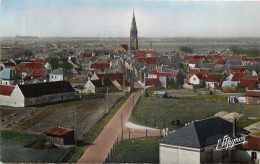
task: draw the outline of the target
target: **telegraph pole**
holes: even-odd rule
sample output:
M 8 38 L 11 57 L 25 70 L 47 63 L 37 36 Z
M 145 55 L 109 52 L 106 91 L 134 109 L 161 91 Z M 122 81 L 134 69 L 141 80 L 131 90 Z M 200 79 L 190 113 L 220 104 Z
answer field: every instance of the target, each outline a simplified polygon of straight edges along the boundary
M 108 113 L 108 107 L 109 109 L 108 104 L 108 85 L 107 87 L 107 92 L 106 101 L 107 101 L 106 104 L 107 104 L 106 107 L 107 105 L 106 113 Z

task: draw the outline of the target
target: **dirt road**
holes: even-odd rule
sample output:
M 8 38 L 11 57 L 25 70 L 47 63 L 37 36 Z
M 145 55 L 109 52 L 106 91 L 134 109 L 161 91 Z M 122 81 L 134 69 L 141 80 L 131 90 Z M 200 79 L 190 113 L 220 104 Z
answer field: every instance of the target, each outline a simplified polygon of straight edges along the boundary
M 140 96 L 141 92 L 139 91 L 131 94 L 131 95 L 125 102 L 118 111 L 112 118 L 104 128 L 99 135 L 95 140 L 92 145 L 88 147 L 88 148 L 81 157 L 78 161 L 78 163 L 100 163 L 104 162 L 107 155 L 118 137 L 121 138 L 122 132 L 123 132 L 125 127 L 124 126 L 128 118 L 131 114 L 134 105 L 137 101 Z

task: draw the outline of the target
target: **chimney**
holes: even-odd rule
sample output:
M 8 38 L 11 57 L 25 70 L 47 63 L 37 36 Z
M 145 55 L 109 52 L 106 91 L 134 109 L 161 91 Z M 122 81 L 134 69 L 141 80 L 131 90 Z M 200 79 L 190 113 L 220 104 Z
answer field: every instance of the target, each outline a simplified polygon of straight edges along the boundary
M 234 117 L 232 124 L 232 135 L 235 139 L 236 135 L 236 118 Z

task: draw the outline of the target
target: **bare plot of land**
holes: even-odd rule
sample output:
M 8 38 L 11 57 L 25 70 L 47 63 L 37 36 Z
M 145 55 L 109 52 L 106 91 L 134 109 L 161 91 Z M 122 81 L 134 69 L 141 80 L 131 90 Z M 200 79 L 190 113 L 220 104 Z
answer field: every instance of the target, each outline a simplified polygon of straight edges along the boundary
M 79 107 L 73 106 L 62 108 L 56 109 L 54 113 L 53 113 L 36 124 L 31 126 L 30 128 L 26 129 L 27 132 L 32 133 L 40 134 L 44 132 L 50 128 L 57 126 L 64 127 L 66 127 L 74 129 L 76 125 L 76 133 L 78 138 L 79 138 L 83 137 L 98 120 L 100 120 L 107 111 L 107 103 L 106 99 L 90 99 L 88 100 L 81 100 L 84 102 L 79 105 Z M 116 103 L 118 99 L 124 95 L 125 94 L 119 93 L 110 93 L 109 96 L 108 109 L 110 110 L 112 106 Z

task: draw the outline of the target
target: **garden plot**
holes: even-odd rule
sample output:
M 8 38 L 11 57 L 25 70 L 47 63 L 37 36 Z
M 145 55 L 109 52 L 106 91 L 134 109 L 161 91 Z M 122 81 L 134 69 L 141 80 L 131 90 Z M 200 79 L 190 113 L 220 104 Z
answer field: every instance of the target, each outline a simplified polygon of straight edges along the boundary
M 106 99 L 90 99 L 88 100 L 81 100 L 85 102 L 79 105 L 79 107 L 73 106 L 68 107 L 64 108 L 60 108 L 56 109 L 54 113 L 53 113 L 36 124 L 31 126 L 31 127 L 26 129 L 26 132 L 36 134 L 41 134 L 53 127 L 57 126 L 61 127 L 65 127 L 74 129 L 76 124 L 76 130 L 77 138 L 80 138 L 84 136 L 89 130 L 93 125 L 95 125 L 98 120 L 100 120 L 107 111 L 107 103 Z M 110 93 L 109 95 L 108 108 L 110 110 L 112 106 L 116 103 L 119 98 L 123 96 L 123 94 L 117 93 Z

